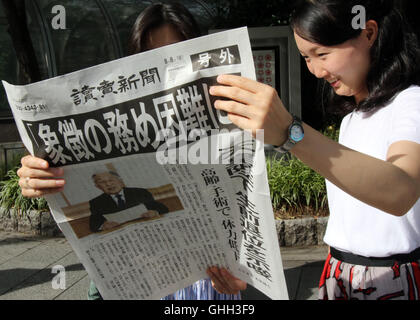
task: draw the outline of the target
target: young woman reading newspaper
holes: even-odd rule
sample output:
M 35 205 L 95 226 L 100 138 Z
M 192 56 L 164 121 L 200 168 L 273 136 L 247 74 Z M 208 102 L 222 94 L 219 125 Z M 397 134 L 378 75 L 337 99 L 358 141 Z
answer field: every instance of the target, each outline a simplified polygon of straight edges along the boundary
M 320 282 L 319 299 L 420 299 L 420 105 L 420 51 L 418 41 L 390 0 L 305 0 L 300 2 L 292 18 L 292 26 L 297 46 L 305 60 L 309 71 L 329 87 L 331 107 L 346 114 L 341 125 L 339 143 L 329 139 L 302 122 L 287 111 L 277 93 L 270 87 L 249 79 L 228 75 L 218 77 L 219 84 L 210 89 L 211 95 L 228 98 L 216 102 L 215 107 L 229 113 L 230 120 L 241 128 L 254 130 L 265 129 L 265 142 L 278 146 L 281 152 L 289 151 L 326 178 L 330 213 L 328 225 L 324 240 L 331 248 Z M 354 21 L 359 10 L 366 11 L 365 28 L 358 28 Z

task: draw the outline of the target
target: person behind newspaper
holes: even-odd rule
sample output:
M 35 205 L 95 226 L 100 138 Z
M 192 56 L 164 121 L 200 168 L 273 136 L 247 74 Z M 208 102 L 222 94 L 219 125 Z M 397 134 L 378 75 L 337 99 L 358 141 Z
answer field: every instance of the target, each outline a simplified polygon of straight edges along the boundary
M 165 4 L 157 3 L 146 8 L 138 17 L 133 27 L 129 47 L 129 53 L 133 54 L 157 48 L 174 43 L 200 36 L 198 25 L 189 11 L 182 5 L 178 3 L 169 3 Z M 202 279 L 192 285 L 164 298 L 168 300 L 240 300 L 240 290 L 246 289 L 247 283 L 230 274 L 225 268 L 209 267 L 207 273 L 211 279 Z M 50 168 L 47 161 L 30 155 L 22 158 L 21 163 L 22 167 L 17 172 L 20 178 L 19 184 L 23 195 L 27 197 L 40 197 L 47 194 L 62 192 L 66 181 L 61 178 L 64 172 L 62 168 Z M 98 299 L 102 298 L 95 285 L 92 281 L 88 293 L 88 299 Z
M 229 112 L 229 119 L 239 127 L 252 130 L 263 129 L 266 143 L 278 146 L 281 152 L 288 151 L 326 178 L 330 215 L 324 241 L 331 247 L 319 285 L 319 299 L 420 299 L 420 85 L 420 46 L 417 38 L 391 0 L 306 0 L 299 3 L 292 17 L 292 25 L 297 46 L 305 60 L 310 72 L 323 81 L 329 88 L 331 107 L 347 113 L 341 124 L 339 143 L 328 138 L 293 116 L 287 111 L 275 90 L 268 86 L 249 79 L 228 75 L 218 76 L 218 84 L 210 89 L 212 95 L 228 99 L 215 101 L 215 108 Z M 362 19 L 364 28 L 358 27 Z
M 97 172 L 92 177 L 96 187 L 104 193 L 89 201 L 91 216 L 90 214 L 89 225 L 92 232 L 104 230 L 108 230 L 120 225 L 120 223 L 108 218 L 121 211 L 137 206 L 136 210 L 139 210 L 138 205 L 144 205 L 147 211 L 138 213 L 137 218 L 153 218 L 168 212 L 168 208 L 160 202 L 154 200 L 153 196 L 148 190 L 141 188 L 127 188 L 122 179 L 116 172 L 113 171 Z

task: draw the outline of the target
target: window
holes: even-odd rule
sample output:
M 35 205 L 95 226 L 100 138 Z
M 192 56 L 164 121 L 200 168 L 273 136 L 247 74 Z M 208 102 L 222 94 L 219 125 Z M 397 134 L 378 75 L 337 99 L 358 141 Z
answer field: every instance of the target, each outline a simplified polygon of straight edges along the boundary
M 68 73 L 103 63 L 125 56 L 132 27 L 138 15 L 149 5 L 159 1 L 147 0 L 26 0 L 27 25 L 31 37 L 42 79 L 48 78 Z M 0 62 L 0 78 L 14 84 L 19 84 L 19 69 L 16 56 L 9 33 L 7 33 L 8 24 L 0 1 Z M 189 9 L 196 19 L 203 34 L 206 34 L 213 24 L 214 12 L 210 1 L 196 0 L 178 0 Z M 57 5 L 64 6 L 66 17 L 66 29 L 57 29 L 52 28 L 52 22 L 57 13 L 52 13 L 52 9 Z M 3 86 L 0 87 L 0 118 L 12 117 Z
M 53 51 L 53 60 L 56 70 L 55 75 L 60 75 L 75 71 L 115 59 L 120 56 L 118 45 L 113 37 L 113 30 L 99 1 L 89 0 L 38 0 L 37 3 L 40 9 L 43 21 L 45 22 L 46 36 L 50 46 L 50 50 Z M 56 5 L 61 5 L 65 8 L 66 18 L 66 30 L 58 29 L 56 30 L 52 28 L 52 21 L 55 15 L 52 12 L 52 8 Z
M 3 7 L 1 3 L 0 4 L 0 69 L 0 79 L 12 83 L 16 84 L 18 81 L 18 65 L 16 55 L 14 50 L 13 45 L 8 32 L 7 33 L 8 26 Z M 8 104 L 4 87 L 0 84 L 0 117 L 4 118 L 11 117 L 11 113 L 10 108 Z

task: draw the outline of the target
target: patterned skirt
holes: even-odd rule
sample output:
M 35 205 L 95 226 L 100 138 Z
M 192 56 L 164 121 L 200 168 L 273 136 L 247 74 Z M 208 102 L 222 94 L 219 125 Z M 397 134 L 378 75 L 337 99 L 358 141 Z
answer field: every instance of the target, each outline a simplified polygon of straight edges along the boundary
M 319 285 L 319 300 L 388 300 L 392 299 L 399 300 L 420 300 L 420 272 L 419 261 L 401 264 L 395 262 L 392 267 L 374 266 L 365 266 L 352 264 L 340 261 L 333 257 L 329 254 L 322 273 Z

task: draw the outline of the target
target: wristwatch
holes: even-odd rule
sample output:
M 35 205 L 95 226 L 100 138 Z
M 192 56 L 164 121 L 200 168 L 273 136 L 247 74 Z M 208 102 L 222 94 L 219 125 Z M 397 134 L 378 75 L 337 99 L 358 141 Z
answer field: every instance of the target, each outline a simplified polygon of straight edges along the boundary
M 294 145 L 300 141 L 304 138 L 304 130 L 303 128 L 301 119 L 296 116 L 293 116 L 293 120 L 291 125 L 289 126 L 288 131 L 288 138 L 286 142 L 282 145 L 280 146 L 274 146 L 274 150 L 277 151 L 281 153 L 286 153 L 290 151 Z

